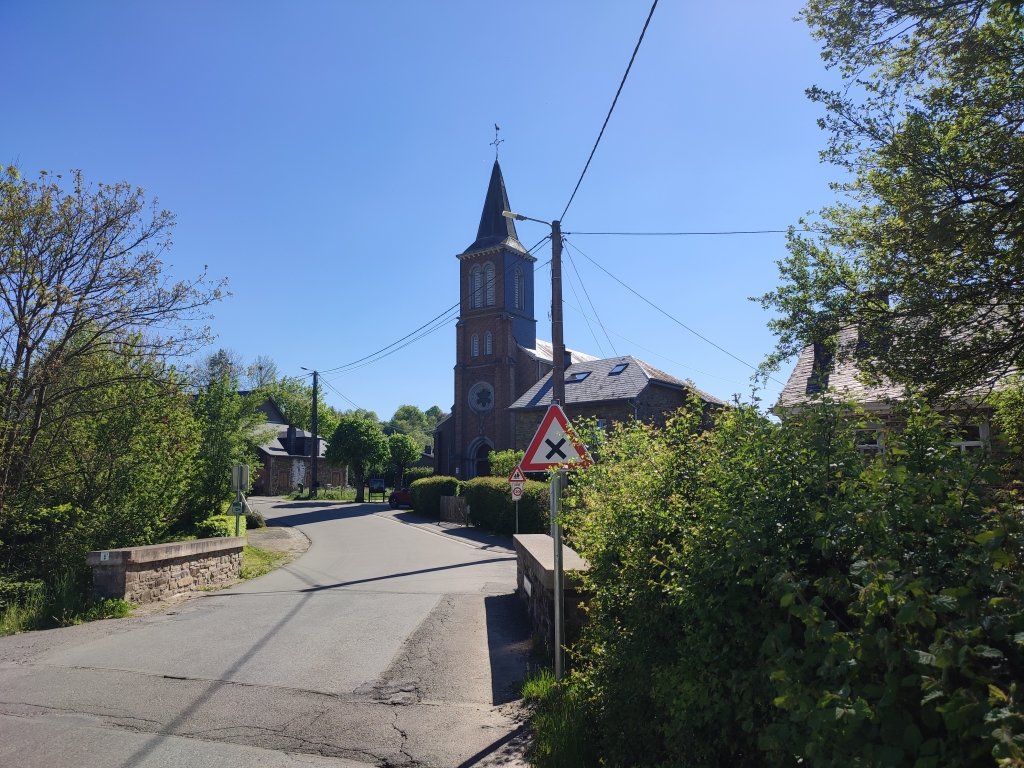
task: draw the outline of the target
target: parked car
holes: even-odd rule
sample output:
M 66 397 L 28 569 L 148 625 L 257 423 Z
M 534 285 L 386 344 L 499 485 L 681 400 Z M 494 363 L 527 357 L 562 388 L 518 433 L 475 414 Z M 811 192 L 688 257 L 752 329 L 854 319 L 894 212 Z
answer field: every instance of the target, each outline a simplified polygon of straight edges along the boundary
M 391 493 L 389 497 L 389 503 L 392 509 L 396 509 L 403 505 L 407 507 L 411 507 L 411 498 L 409 489 L 407 487 L 406 489 L 396 490 Z

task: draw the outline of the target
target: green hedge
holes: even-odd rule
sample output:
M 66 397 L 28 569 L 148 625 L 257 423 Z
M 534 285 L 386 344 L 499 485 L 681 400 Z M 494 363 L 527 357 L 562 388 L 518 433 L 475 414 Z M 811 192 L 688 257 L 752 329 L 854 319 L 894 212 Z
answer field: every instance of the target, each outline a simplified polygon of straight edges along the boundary
M 194 527 L 198 538 L 233 537 L 235 533 L 235 516 L 223 514 L 212 516 Z M 241 515 L 239 529 L 241 537 L 246 534 L 246 515 Z
M 507 479 L 496 477 L 481 477 L 462 483 L 461 495 L 466 498 L 471 510 L 471 519 L 474 525 L 488 531 L 505 536 L 510 536 L 516 532 L 516 510 Z M 519 533 L 546 533 L 549 529 L 549 487 L 546 483 L 526 481 L 523 497 L 519 503 Z
M 459 482 L 456 478 L 447 476 L 432 476 L 414 481 L 410 486 L 411 506 L 413 510 L 419 514 L 430 517 L 440 518 L 440 496 L 457 496 L 459 492 Z
M 403 474 L 403 482 L 406 487 L 408 487 L 417 480 L 433 476 L 434 472 L 433 468 L 429 467 L 413 467 L 405 470 Z
M 1020 508 L 998 491 L 1001 478 L 985 452 L 962 453 L 950 444 L 959 432 L 924 404 L 909 404 L 901 415 L 904 428 L 886 433 L 884 454 L 869 458 L 857 452 L 859 417 L 846 405 L 823 402 L 776 423 L 750 406 L 720 412 L 715 430 L 702 431 L 699 414 L 682 414 L 661 431 L 642 425 L 621 425 L 602 448 L 602 459 L 570 486 L 564 516 L 570 544 L 591 563 L 583 579 L 592 595 L 584 637 L 571 656 L 575 671 L 569 685 L 586 706 L 574 712 L 600 754 L 601 764 L 754 768 L 922 768 L 1021 765 L 1024 758 L 1024 541 Z M 570 765 L 580 755 L 552 754 L 548 765 Z M 556 744 L 557 733 L 538 733 L 539 743 Z

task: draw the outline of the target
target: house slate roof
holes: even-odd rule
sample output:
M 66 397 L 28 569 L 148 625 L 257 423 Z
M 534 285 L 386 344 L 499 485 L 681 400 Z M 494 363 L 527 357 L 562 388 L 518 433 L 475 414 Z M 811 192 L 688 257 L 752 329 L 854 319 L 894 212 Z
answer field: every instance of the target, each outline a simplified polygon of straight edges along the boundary
M 281 426 L 274 436 L 258 447 L 270 456 L 277 456 L 286 457 L 291 456 L 300 458 L 309 454 L 289 454 L 286 448 L 288 429 L 287 425 L 267 424 L 260 428 L 265 429 L 269 426 Z M 307 431 L 296 428 L 296 441 L 312 439 L 312 433 Z M 324 458 L 328 444 L 324 438 L 320 437 L 319 442 L 320 446 L 319 457 Z
M 553 343 L 537 339 L 535 348 L 528 348 L 521 345 L 516 345 L 528 355 L 534 359 L 549 363 L 553 362 Z M 600 359 L 594 356 L 574 350 L 566 348 L 566 352 L 570 353 L 570 358 L 573 363 L 593 361 Z
M 573 364 L 566 369 L 566 405 L 570 406 L 580 404 L 606 401 L 629 400 L 636 398 L 652 383 L 693 392 L 706 402 L 725 406 L 725 402 L 632 356 L 621 356 L 603 359 L 592 358 Z M 513 403 L 509 410 L 522 410 L 548 407 L 552 400 L 550 372 Z M 619 374 L 611 374 L 612 369 L 618 364 L 625 364 L 626 368 Z M 581 381 L 571 381 L 573 375 L 585 372 L 589 374 Z
M 855 362 L 849 359 L 842 359 L 833 362 L 826 380 L 820 382 L 838 396 L 851 399 L 865 406 L 877 406 L 898 398 L 903 394 L 901 389 L 891 385 L 867 385 L 860 380 L 860 371 Z M 809 402 L 815 393 L 813 389 L 809 393 L 808 388 L 812 378 L 814 362 L 814 351 L 812 345 L 808 345 L 802 351 L 787 382 L 781 392 L 775 408 L 786 409 Z M 841 330 L 838 340 L 840 346 L 855 345 L 858 339 L 858 331 L 853 327 Z
M 496 158 L 492 171 L 478 229 L 477 238 L 459 257 L 465 257 L 481 251 L 504 247 L 523 255 L 527 258 L 533 259 L 519 241 L 513 219 L 504 217 L 502 213 L 510 210 L 506 191 L 500 166 Z

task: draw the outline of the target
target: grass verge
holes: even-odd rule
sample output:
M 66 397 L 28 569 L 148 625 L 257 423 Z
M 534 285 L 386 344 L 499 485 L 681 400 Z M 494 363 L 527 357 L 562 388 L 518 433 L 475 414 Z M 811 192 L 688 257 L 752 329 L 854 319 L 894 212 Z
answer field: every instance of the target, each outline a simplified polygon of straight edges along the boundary
M 241 569 L 241 579 L 245 580 L 255 578 L 263 575 L 283 564 L 281 561 L 289 557 L 289 553 L 267 551 L 246 545 L 243 550 L 243 557 Z
M 321 500 L 348 501 L 354 501 L 356 497 L 356 489 L 352 488 L 343 489 L 321 490 L 315 498 Z M 309 500 L 311 497 L 307 489 L 302 492 L 294 491 L 283 497 L 289 500 Z
M 75 625 L 86 622 L 110 618 L 124 618 L 130 616 L 137 606 L 121 599 L 112 599 L 74 604 L 58 586 L 57 590 L 41 587 L 26 597 L 24 601 L 6 606 L 0 614 L 0 636 L 8 635 L 32 630 Z

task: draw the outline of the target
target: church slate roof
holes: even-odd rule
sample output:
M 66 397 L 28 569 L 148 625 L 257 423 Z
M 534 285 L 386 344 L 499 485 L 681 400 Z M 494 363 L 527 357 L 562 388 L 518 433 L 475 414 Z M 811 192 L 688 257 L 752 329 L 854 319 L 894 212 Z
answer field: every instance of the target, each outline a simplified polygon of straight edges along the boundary
M 566 369 L 566 405 L 571 406 L 586 403 L 635 399 L 653 382 L 674 388 L 690 390 L 706 402 L 718 405 L 726 405 L 723 401 L 632 356 L 621 356 L 607 359 L 592 359 L 575 363 Z M 551 374 L 549 373 L 510 406 L 510 410 L 522 410 L 534 408 L 546 408 L 551 402 Z M 627 367 L 618 374 L 610 373 L 616 366 L 623 364 Z M 571 381 L 574 375 L 588 373 L 582 381 Z
M 481 216 L 476 239 L 461 255 L 466 256 L 478 252 L 503 247 L 526 254 L 526 250 L 519 241 L 513 219 L 504 217 L 501 212 L 510 210 L 509 203 L 499 163 L 495 159 Z
M 528 348 L 521 345 L 518 345 L 525 353 L 534 359 L 549 363 L 553 362 L 553 345 L 549 342 L 537 339 L 535 348 Z M 572 349 L 566 348 L 566 352 L 570 353 L 570 358 L 573 363 L 584 362 L 598 360 L 599 358 Z

